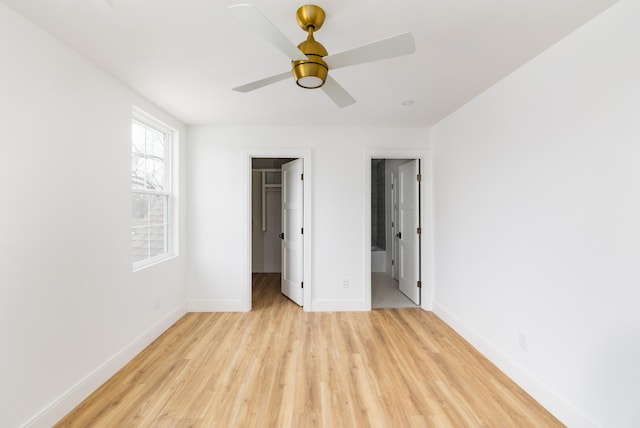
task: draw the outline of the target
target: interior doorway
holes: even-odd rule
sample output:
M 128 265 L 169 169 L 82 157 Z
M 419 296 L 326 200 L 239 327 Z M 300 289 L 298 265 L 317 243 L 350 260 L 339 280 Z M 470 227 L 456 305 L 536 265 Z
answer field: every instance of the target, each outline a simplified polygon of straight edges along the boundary
M 303 180 L 304 160 L 299 158 L 251 158 L 251 270 L 252 284 L 255 274 L 265 274 L 280 275 L 281 293 L 300 306 L 304 305 L 304 295 L 303 291 L 304 275 L 304 190 Z
M 420 223 L 421 211 L 420 183 L 421 177 L 419 159 L 371 159 L 371 308 L 408 308 L 421 306 L 421 227 Z

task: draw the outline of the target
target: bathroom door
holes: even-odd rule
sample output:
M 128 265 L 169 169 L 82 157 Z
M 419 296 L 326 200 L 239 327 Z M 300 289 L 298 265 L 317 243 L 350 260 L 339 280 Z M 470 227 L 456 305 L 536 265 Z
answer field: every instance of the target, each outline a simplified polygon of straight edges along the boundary
M 390 173 L 391 183 L 391 230 L 392 242 L 391 246 L 392 258 L 391 257 L 392 263 L 391 270 L 392 278 L 398 280 L 399 263 L 398 258 L 398 240 L 397 236 L 398 230 L 398 195 L 397 172 L 395 171 Z
M 413 160 L 399 166 L 398 179 L 398 231 L 397 236 L 399 249 L 398 253 L 399 269 L 399 290 L 417 305 L 420 305 L 420 247 L 419 196 L 420 185 L 419 176 L 419 160 Z

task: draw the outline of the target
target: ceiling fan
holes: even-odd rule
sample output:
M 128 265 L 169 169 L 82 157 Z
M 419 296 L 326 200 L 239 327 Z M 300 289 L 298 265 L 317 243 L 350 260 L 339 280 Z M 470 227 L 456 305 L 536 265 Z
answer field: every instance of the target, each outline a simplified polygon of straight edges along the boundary
M 306 40 L 296 46 L 254 6 L 249 4 L 236 4 L 228 7 L 231 12 L 247 29 L 257 33 L 290 58 L 292 70 L 240 86 L 232 89 L 239 92 L 249 92 L 283 80 L 293 75 L 298 86 L 309 89 L 321 88 L 337 106 L 344 107 L 355 103 L 355 99 L 328 74 L 330 70 L 415 53 L 414 39 L 411 33 L 406 33 L 371 43 L 330 56 L 324 46 L 314 39 L 314 32 L 320 29 L 325 20 L 325 12 L 321 7 L 314 5 L 304 5 L 297 10 L 296 15 L 298 24 L 308 35 Z

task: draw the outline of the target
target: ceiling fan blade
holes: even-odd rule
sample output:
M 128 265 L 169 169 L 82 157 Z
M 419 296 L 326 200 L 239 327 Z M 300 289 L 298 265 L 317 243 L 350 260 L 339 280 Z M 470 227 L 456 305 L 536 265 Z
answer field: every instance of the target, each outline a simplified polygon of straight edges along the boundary
M 371 43 L 333 55 L 328 56 L 323 58 L 328 65 L 330 70 L 369 62 L 415 53 L 415 44 L 414 39 L 411 33 L 405 33 L 392 37 Z
M 249 4 L 237 4 L 228 6 L 229 11 L 242 23 L 245 29 L 254 32 L 268 41 L 274 46 L 286 55 L 293 60 L 306 59 L 305 55 L 270 21 L 253 5 Z
M 332 78 L 333 77 L 328 76 L 324 84 L 321 88 L 338 107 L 342 108 L 355 103 L 356 101 L 339 83 Z
M 235 91 L 244 93 L 252 91 L 263 87 L 286 79 L 292 77 L 291 70 L 286 72 L 272 76 L 256 81 L 234 88 L 232 89 Z

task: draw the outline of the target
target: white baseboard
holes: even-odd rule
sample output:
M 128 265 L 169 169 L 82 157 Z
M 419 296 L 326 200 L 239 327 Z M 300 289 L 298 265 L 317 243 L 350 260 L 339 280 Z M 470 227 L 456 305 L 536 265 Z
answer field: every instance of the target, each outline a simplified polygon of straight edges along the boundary
M 99 366 L 78 383 L 24 424 L 23 428 L 47 428 L 52 426 L 67 414 L 123 367 L 177 321 L 186 313 L 186 302 L 177 307 L 126 346 L 114 356 Z
M 318 300 L 313 300 L 312 305 L 310 310 L 316 312 L 333 312 L 356 311 L 367 311 L 371 308 L 366 308 L 364 300 L 360 299 L 356 300 L 330 300 L 320 299 Z
M 434 304 L 433 312 L 508 376 L 544 407 L 564 424 L 570 427 L 591 428 L 599 428 L 598 424 L 578 410 L 557 394 L 530 374 L 501 351 L 448 311 L 438 304 Z
M 188 312 L 248 312 L 250 309 L 245 302 L 239 299 L 221 299 L 219 300 L 190 300 L 188 303 Z

